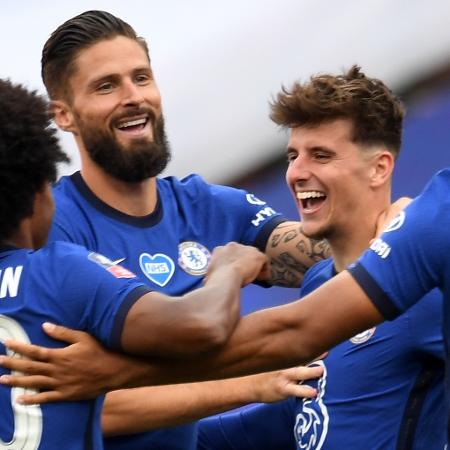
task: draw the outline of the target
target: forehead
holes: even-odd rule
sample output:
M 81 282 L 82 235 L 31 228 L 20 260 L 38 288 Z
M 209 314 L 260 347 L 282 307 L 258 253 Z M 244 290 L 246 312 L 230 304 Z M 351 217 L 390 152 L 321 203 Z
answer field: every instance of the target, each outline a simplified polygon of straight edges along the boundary
M 323 146 L 333 148 L 340 145 L 352 143 L 353 133 L 353 122 L 349 119 L 336 119 L 313 126 L 303 126 L 295 127 L 290 130 L 289 147 L 293 148 L 302 147 L 310 147 Z
M 111 39 L 102 40 L 86 48 L 79 51 L 75 59 L 75 68 L 72 79 L 78 83 L 87 82 L 93 79 L 105 77 L 111 75 L 118 75 L 131 72 L 137 68 L 141 68 L 145 67 L 150 69 L 150 62 L 144 48 L 136 41 L 130 38 L 123 36 L 117 36 Z

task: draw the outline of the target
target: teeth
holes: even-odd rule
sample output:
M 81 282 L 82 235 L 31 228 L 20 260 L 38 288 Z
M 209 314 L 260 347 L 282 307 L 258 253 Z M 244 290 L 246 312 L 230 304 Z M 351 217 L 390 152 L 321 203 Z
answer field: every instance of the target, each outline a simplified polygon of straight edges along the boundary
M 309 191 L 305 192 L 297 192 L 296 194 L 296 198 L 299 200 L 306 200 L 304 199 L 314 198 L 325 197 L 325 194 L 321 192 L 317 191 Z
M 119 125 L 118 126 L 120 129 L 132 126 L 140 125 L 141 124 L 145 124 L 147 119 L 145 118 L 141 118 L 143 119 L 138 119 L 126 122 Z

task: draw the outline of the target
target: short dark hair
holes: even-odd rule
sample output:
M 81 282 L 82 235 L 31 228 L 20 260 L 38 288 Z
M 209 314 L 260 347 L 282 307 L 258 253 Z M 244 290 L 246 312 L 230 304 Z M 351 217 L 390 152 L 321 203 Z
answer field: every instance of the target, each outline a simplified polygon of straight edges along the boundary
M 71 94 L 68 89 L 67 80 L 74 72 L 74 61 L 79 51 L 92 45 L 102 40 L 108 40 L 118 36 L 124 36 L 134 40 L 142 46 L 150 61 L 147 43 L 143 38 L 138 36 L 133 28 L 123 20 L 105 11 L 91 10 L 82 13 L 68 20 L 57 28 L 51 35 L 44 46 L 41 61 L 41 73 L 44 84 L 51 99 L 61 98 Z
M 402 135 L 402 126 L 405 110 L 402 103 L 383 82 L 378 79 L 367 77 L 361 70 L 359 66 L 355 65 L 343 75 L 322 74 L 311 77 L 309 81 L 303 84 L 296 82 L 290 91 L 283 87 L 271 106 L 271 119 L 276 123 L 282 126 L 291 128 L 299 126 L 315 126 L 325 122 L 341 118 L 350 119 L 353 123 L 353 142 L 365 145 L 385 145 L 390 152 L 396 157 L 400 150 Z
M 44 188 L 46 182 L 52 182 L 56 180 L 57 172 L 57 162 L 68 162 L 68 157 L 60 148 L 56 134 L 56 129 L 51 126 L 51 120 L 47 102 L 34 91 L 28 91 L 23 86 L 13 84 L 8 80 L 0 80 L 0 240 L 8 239 L 17 228 L 21 221 L 32 214 L 35 194 Z

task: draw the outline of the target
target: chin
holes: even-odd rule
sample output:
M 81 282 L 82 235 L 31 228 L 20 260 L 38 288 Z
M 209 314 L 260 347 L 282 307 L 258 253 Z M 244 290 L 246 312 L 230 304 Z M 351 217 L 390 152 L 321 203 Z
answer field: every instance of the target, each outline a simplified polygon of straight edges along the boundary
M 302 222 L 302 233 L 307 237 L 313 239 L 320 240 L 324 239 L 328 235 L 327 231 L 324 227 L 313 225 L 309 225 Z

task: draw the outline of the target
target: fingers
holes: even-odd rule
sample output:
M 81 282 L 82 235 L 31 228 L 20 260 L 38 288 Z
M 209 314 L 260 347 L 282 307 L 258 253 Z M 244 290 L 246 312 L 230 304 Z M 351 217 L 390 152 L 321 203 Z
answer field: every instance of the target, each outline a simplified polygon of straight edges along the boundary
M 8 339 L 4 343 L 7 348 L 12 351 L 28 358 L 40 361 L 48 361 L 50 354 L 50 350 L 44 347 L 38 346 L 17 341 Z M 4 365 L 2 361 L 0 364 Z
M 295 378 L 294 379 L 299 381 L 308 380 L 319 378 L 323 375 L 324 369 L 322 366 L 314 366 L 310 367 L 299 367 L 293 368 L 293 374 Z
M 301 398 L 316 398 L 318 393 L 316 389 L 306 385 L 292 384 L 286 387 L 286 392 L 289 396 L 293 396 Z
M 303 381 L 308 380 L 319 378 L 323 375 L 324 368 L 321 366 L 300 366 L 292 368 L 280 372 L 280 375 L 288 380 L 288 382 L 296 384 Z
M 8 375 L 2 375 L 0 378 L 0 383 L 12 387 L 22 387 L 28 389 L 51 389 L 55 387 L 55 380 L 50 377 L 38 375 L 34 376 Z
M 12 371 L 16 371 L 24 373 L 32 373 L 38 375 L 49 375 L 50 368 L 48 364 L 44 362 L 38 361 L 34 361 L 26 359 L 9 357 L 5 356 L 0 356 L 0 365 L 5 368 L 9 369 Z M 4 377 L 0 377 L 0 380 Z
M 29 344 L 9 339 L 5 341 L 5 346 L 10 350 L 28 358 L 39 361 L 49 361 L 54 350 L 39 346 Z M 58 340 L 72 344 L 89 339 L 89 335 L 83 332 L 45 322 L 42 326 L 45 332 L 51 337 Z
M 25 405 L 42 404 L 49 403 L 57 401 L 63 401 L 64 399 L 63 395 L 57 391 L 48 391 L 42 392 L 36 394 L 26 395 L 22 395 L 17 398 L 17 402 L 20 404 Z
M 72 344 L 82 341 L 88 338 L 88 334 L 81 331 L 75 330 L 62 326 L 46 322 L 42 326 L 47 335 L 57 340 Z

